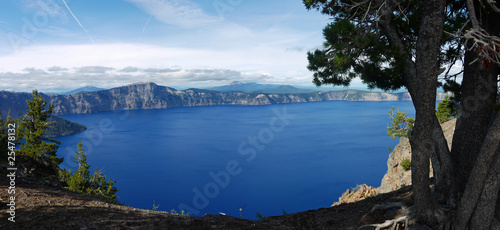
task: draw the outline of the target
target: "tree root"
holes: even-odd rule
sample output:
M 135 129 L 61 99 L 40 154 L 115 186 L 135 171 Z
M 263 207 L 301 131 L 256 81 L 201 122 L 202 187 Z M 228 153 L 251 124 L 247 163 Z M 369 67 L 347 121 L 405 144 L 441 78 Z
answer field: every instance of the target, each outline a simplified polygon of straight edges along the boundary
M 392 230 L 399 229 L 399 223 L 403 222 L 404 220 L 405 225 L 405 229 L 407 228 L 408 224 L 408 216 L 404 216 L 391 220 L 387 220 L 383 223 L 379 224 L 375 224 L 365 225 L 359 228 L 358 229 L 358 230 L 366 227 L 376 227 L 376 230 L 379 230 L 383 228 L 386 228 L 392 225 Z
M 362 226 L 358 229 L 358 230 L 362 229 L 366 227 L 376 227 L 376 230 L 378 230 L 392 226 L 391 230 L 398 230 L 400 225 L 404 223 L 405 229 L 407 229 L 409 224 L 410 219 L 412 219 L 411 217 L 409 208 L 404 205 L 403 203 L 399 202 L 389 202 L 391 203 L 375 205 L 368 213 L 363 216 L 363 218 L 365 218 L 373 213 L 378 210 L 386 210 L 396 208 L 400 208 L 406 215 L 391 220 L 387 220 L 383 223 L 377 224 L 370 224 Z

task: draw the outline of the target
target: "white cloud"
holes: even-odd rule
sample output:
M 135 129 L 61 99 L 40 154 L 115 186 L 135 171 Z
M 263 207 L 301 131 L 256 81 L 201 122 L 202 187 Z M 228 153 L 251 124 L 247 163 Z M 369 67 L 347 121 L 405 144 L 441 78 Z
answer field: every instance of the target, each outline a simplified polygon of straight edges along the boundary
M 150 73 L 166 73 L 177 72 L 179 71 L 178 67 L 177 69 L 164 68 L 145 68 L 147 69 L 142 69 L 143 72 Z
M 47 68 L 48 71 L 55 72 L 64 71 L 68 70 L 67 68 L 63 68 L 58 66 L 54 66 Z
M 152 17 L 148 25 L 142 23 L 146 18 L 142 13 L 140 18 L 130 19 L 136 26 L 149 29 L 141 34 L 148 39 L 134 39 L 134 35 L 117 37 L 123 33 L 102 33 L 102 24 L 112 32 L 115 28 L 111 21 L 97 25 L 88 24 L 92 28 L 92 33 L 99 41 L 95 44 L 78 44 L 82 39 L 78 40 L 71 38 L 82 31 L 74 25 L 69 27 L 57 23 L 46 25 L 36 39 L 25 44 L 14 53 L 0 52 L 0 73 L 21 74 L 26 67 L 45 70 L 51 75 L 65 73 L 68 80 L 76 74 L 66 75 L 70 72 L 78 72 L 75 68 L 100 66 L 114 69 L 78 76 L 85 80 L 74 79 L 81 84 L 87 83 L 101 87 L 107 76 L 111 78 L 106 84 L 120 85 L 124 82 L 132 83 L 144 80 L 139 78 L 147 78 L 153 81 L 163 81 L 165 85 L 194 87 L 213 84 L 222 84 L 230 73 L 217 73 L 227 77 L 218 78 L 205 71 L 202 75 L 189 70 L 229 70 L 241 73 L 232 75 L 233 80 L 254 81 L 261 83 L 280 83 L 304 85 L 311 85 L 311 73 L 306 69 L 307 63 L 306 52 L 312 45 L 322 43 L 321 29 L 310 29 L 319 23 L 309 21 L 301 26 L 308 29 L 297 29 L 297 23 L 301 24 L 304 20 L 288 20 L 297 13 L 288 10 L 275 17 L 272 10 L 260 12 L 256 17 L 252 8 L 235 8 L 233 12 L 224 19 L 210 15 L 197 5 L 191 0 L 125 0 Z M 29 82 L 26 75 L 19 75 L 11 83 L 19 85 Z M 72 18 L 60 0 L 42 0 L 47 2 L 56 1 L 66 18 Z M 0 77 L 0 90 L 5 88 L 2 80 L 7 75 L 3 74 Z M 78 16 L 91 17 L 80 9 Z M 212 3 L 204 3 L 203 7 L 210 7 Z M 101 80 L 97 82 L 97 76 L 101 76 Z M 126 29 L 132 29 L 133 23 Z M 62 86 L 68 84 L 61 81 Z M 63 78 L 62 74 L 55 77 Z
M 192 27 L 197 27 L 212 23 L 219 21 L 219 18 L 204 13 L 200 7 L 194 4 L 189 1 L 183 0 L 126 0 L 134 4 L 148 14 L 154 16 L 156 20 L 166 24 L 178 26 L 191 28 Z
M 121 71 L 119 72 L 129 73 L 138 72 L 139 70 L 139 68 L 130 66 L 128 66 L 124 68 L 118 71 Z
M 307 12 L 299 2 L 284 5 L 279 8 L 274 7 L 281 4 L 270 1 L 258 3 L 246 1 L 219 17 L 213 5 L 213 0 L 130 0 L 114 2 L 95 11 L 91 6 L 79 8 L 75 4 L 75 12 L 96 39 L 96 44 L 90 44 L 82 35 L 82 30 L 73 19 L 69 11 L 61 0 L 23 0 L 23 13 L 29 12 L 28 19 L 38 13 L 48 14 L 48 23 L 37 29 L 39 33 L 29 37 L 20 37 L 18 47 L 10 43 L 7 36 L 0 40 L 0 90 L 29 91 L 34 88 L 42 89 L 73 88 L 89 85 L 106 88 L 137 82 L 151 81 L 168 86 L 200 87 L 226 84 L 235 81 L 303 85 L 311 85 L 311 73 L 306 69 L 307 63 L 306 51 L 313 46 L 322 42 L 321 30 L 327 18 L 316 12 Z M 7 18 L 0 22 L 0 34 L 11 32 L 18 35 L 20 28 L 9 28 L 16 25 L 18 17 L 11 20 Z M 109 13 L 115 3 L 117 12 Z M 70 7 L 74 7 L 71 0 L 66 0 Z
M 77 72 L 80 73 L 85 73 L 94 74 L 105 73 L 114 69 L 114 68 L 107 67 L 101 66 L 85 66 L 77 68 Z
M 185 69 L 205 68 L 224 69 L 232 69 L 247 73 L 265 72 L 271 75 L 278 76 L 294 72 L 310 75 L 306 69 L 307 63 L 306 54 L 302 52 L 285 52 L 283 48 L 264 45 L 254 47 L 250 46 L 242 47 L 237 49 L 221 50 L 199 49 L 179 48 L 149 45 L 124 43 L 115 44 L 89 45 L 52 45 L 27 47 L 16 53 L 0 56 L 0 72 L 18 72 L 27 67 L 43 69 L 54 66 L 65 68 L 71 68 L 85 66 L 103 66 L 120 69 L 130 66 L 144 68 L 167 69 L 165 68 L 176 69 L 168 66 L 179 66 Z
M 44 92 L 62 92 L 85 86 L 96 86 L 104 88 L 111 88 L 139 82 L 154 82 L 160 85 L 177 87 L 175 86 L 190 87 L 204 87 L 227 84 L 234 81 L 259 82 L 271 76 L 256 73 L 252 74 L 244 74 L 238 71 L 226 69 L 158 69 L 162 71 L 153 72 L 149 69 L 145 69 L 129 66 L 124 69 L 137 71 L 130 73 L 123 73 L 123 69 L 116 71 L 109 71 L 114 68 L 100 66 L 94 67 L 77 67 L 70 69 L 65 69 L 58 67 L 52 67 L 49 69 L 55 69 L 59 71 L 49 73 L 37 68 L 26 68 L 21 72 L 17 73 L 9 72 L 0 72 L 0 90 L 31 92 L 34 88 Z
M 44 70 L 40 69 L 32 68 L 28 67 L 23 69 L 24 72 L 28 72 L 28 74 L 47 74 Z

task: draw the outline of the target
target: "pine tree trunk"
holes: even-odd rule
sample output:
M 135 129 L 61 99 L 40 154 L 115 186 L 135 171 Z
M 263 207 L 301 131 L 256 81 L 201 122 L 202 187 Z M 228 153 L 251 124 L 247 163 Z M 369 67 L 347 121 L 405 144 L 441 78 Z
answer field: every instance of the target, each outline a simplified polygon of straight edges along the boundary
M 422 17 L 422 22 L 417 43 L 416 58 L 417 86 L 417 93 L 418 99 L 415 103 L 416 117 L 413 135 L 410 141 L 412 149 L 412 180 L 415 205 L 420 220 L 431 225 L 433 225 L 436 220 L 432 213 L 434 213 L 434 205 L 429 186 L 429 165 L 430 154 L 433 150 L 434 145 L 432 139 L 435 115 L 436 94 L 438 70 L 438 56 L 443 26 L 445 1 L 441 0 L 435 1 L 430 0 L 423 3 L 424 7 Z
M 499 184 L 500 155 L 500 113 L 497 113 L 496 117 L 489 129 L 488 133 L 482 146 L 475 164 L 473 168 L 457 211 L 457 215 L 455 219 L 455 229 L 480 229 L 482 225 L 486 225 L 486 230 L 491 225 L 499 189 Z
M 465 57 L 465 62 L 462 86 L 462 102 L 459 108 L 459 112 L 452 144 L 452 155 L 455 169 L 456 179 L 455 183 L 459 194 L 463 192 L 467 183 L 469 176 L 482 145 L 492 118 L 493 110 L 493 105 L 496 103 L 498 67 L 494 67 L 490 69 L 485 70 L 480 62 L 469 64 L 477 58 L 477 54 L 473 52 L 466 52 Z
M 437 197 L 440 202 L 446 204 L 450 206 L 455 206 L 457 202 L 457 198 L 455 194 L 456 189 L 455 184 L 455 179 L 454 166 L 449 147 L 448 146 L 448 142 L 445 137 L 441 126 L 436 116 L 434 122 L 434 126 L 432 129 L 432 138 L 434 147 L 434 151 L 430 155 L 434 174 L 436 190 Z
M 497 201 L 499 189 L 500 189 L 500 148 L 497 147 L 496 154 L 496 158 L 490 167 L 490 171 L 486 178 L 485 185 L 482 192 L 478 203 L 471 219 L 470 224 L 470 229 L 475 229 L 482 230 L 491 229 L 490 226 L 493 220 L 495 213 L 495 209 Z M 500 139 L 499 139 L 497 143 L 500 142 Z
M 464 72 L 462 86 L 462 97 L 455 133 L 453 138 L 452 153 L 455 168 L 457 195 L 463 194 L 460 201 L 455 219 L 455 229 L 496 229 L 492 226 L 499 221 L 494 221 L 495 209 L 500 188 L 500 114 L 493 115 L 493 106 L 496 102 L 497 96 L 497 81 L 500 71 L 498 65 L 487 66 L 483 64 L 475 51 L 465 53 L 464 66 Z M 500 29 L 498 23 L 500 15 L 495 13 L 484 10 L 479 14 L 482 28 L 491 35 L 500 36 Z

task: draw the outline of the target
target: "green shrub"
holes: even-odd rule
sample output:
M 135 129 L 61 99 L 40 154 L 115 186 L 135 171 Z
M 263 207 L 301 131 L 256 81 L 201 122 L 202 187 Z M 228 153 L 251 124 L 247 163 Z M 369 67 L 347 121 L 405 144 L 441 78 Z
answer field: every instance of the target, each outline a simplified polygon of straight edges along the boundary
M 153 206 L 151 210 L 156 211 L 159 207 L 159 205 L 157 205 L 156 206 L 155 201 L 153 201 Z
M 403 168 L 406 171 L 410 169 L 411 167 L 411 161 L 409 159 L 405 158 L 404 158 L 400 164 Z
M 184 210 L 181 210 L 180 214 L 174 209 L 173 209 L 169 212 L 172 214 L 185 216 L 189 216 L 189 212 L 185 212 Z
M 392 122 L 390 126 L 387 127 L 387 135 L 389 135 L 393 140 L 397 137 L 409 137 L 409 133 L 413 128 L 413 127 L 415 120 L 413 117 L 408 117 L 407 118 L 406 113 L 399 111 L 399 107 L 397 111 L 395 111 L 394 105 L 391 110 L 388 111 L 388 114 Z
M 256 216 L 258 219 L 259 220 L 263 220 L 267 217 L 262 215 L 258 212 L 257 211 Z

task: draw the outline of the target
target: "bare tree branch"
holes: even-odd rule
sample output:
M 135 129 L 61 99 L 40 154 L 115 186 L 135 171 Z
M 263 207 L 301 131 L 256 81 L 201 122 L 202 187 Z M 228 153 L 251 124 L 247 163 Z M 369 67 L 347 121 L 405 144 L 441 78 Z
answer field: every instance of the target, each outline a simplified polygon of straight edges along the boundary
M 476 29 L 477 28 L 470 28 L 463 36 L 467 42 L 472 42 L 472 45 L 467 49 L 470 51 L 474 51 L 479 53 L 478 57 L 483 59 L 483 63 L 486 67 L 494 63 L 500 65 L 500 38 L 496 36 L 489 35 L 484 29 L 480 28 Z M 469 64 L 471 64 L 479 60 L 477 59 Z

